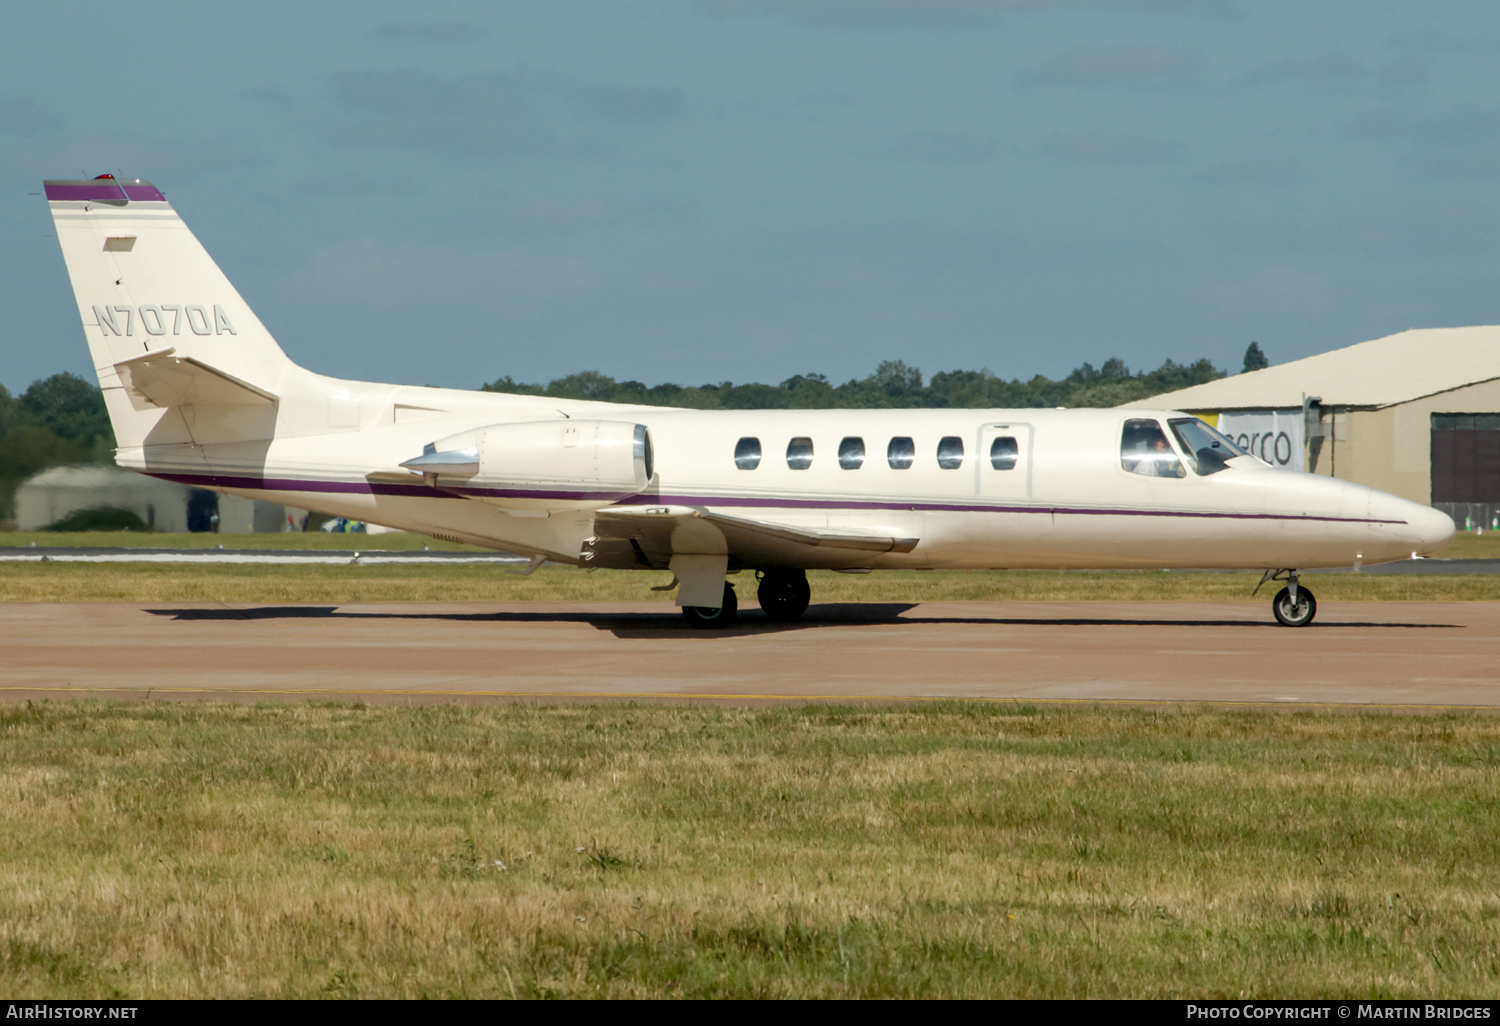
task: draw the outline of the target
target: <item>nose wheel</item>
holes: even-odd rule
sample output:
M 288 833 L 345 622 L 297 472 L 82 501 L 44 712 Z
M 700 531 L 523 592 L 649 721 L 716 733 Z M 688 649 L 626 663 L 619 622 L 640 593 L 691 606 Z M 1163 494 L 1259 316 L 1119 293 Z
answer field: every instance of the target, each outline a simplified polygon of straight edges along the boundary
M 1277 621 L 1284 626 L 1293 627 L 1305 626 L 1312 621 L 1316 613 L 1316 601 L 1311 591 L 1300 587 L 1294 597 L 1290 587 L 1285 587 L 1278 592 L 1273 600 L 1273 613 Z
M 1267 581 L 1287 580 L 1288 584 L 1277 592 L 1272 602 L 1273 615 L 1280 625 L 1290 627 L 1301 627 L 1311 623 L 1316 614 L 1317 606 L 1316 600 L 1311 590 L 1300 586 L 1298 572 L 1294 570 L 1271 571 L 1267 570 L 1256 590 Z

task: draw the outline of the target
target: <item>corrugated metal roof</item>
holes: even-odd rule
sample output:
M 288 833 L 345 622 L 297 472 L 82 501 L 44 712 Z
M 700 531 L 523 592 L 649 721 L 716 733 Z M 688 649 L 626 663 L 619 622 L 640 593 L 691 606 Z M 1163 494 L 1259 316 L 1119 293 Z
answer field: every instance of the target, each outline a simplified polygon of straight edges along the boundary
M 1300 407 L 1304 395 L 1321 397 L 1324 406 L 1384 407 L 1500 377 L 1500 325 L 1459 328 L 1415 329 L 1295 361 L 1124 404 L 1129 407 L 1206 411 Z

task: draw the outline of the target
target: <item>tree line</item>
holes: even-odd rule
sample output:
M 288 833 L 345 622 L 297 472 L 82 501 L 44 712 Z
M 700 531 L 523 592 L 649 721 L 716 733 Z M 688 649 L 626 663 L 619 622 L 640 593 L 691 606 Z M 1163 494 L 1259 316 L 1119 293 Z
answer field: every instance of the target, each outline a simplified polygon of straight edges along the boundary
M 0 517 L 14 517 L 14 489 L 27 477 L 53 466 L 104 462 L 111 462 L 115 443 L 100 389 L 77 375 L 64 372 L 36 381 L 17 397 L 0 384 Z
M 938 372 L 926 379 L 920 369 L 900 361 L 883 361 L 872 375 L 835 384 L 821 374 L 796 375 L 778 384 L 724 382 L 692 386 L 621 381 L 595 371 L 577 372 L 543 384 L 518 382 L 508 376 L 481 386 L 483 391 L 635 404 L 710 409 L 916 408 L 995 408 L 1108 407 L 1225 377 L 1207 358 L 1183 365 L 1169 359 L 1155 370 L 1132 372 L 1122 360 L 1113 357 L 1097 368 L 1085 362 L 1063 378 L 1004 379 L 986 370 Z M 99 388 L 77 375 L 64 372 L 36 381 L 17 397 L 0 385 L 0 518 L 14 517 L 14 490 L 25 478 L 56 465 L 110 463 L 115 442 Z M 1244 371 L 1259 369 L 1269 364 L 1256 342 L 1245 353 Z
M 884 361 L 867 377 L 835 384 L 821 374 L 796 375 L 776 385 L 726 382 L 688 387 L 669 383 L 650 386 L 635 380 L 620 381 L 595 371 L 575 373 L 543 384 L 518 382 L 507 376 L 481 387 L 484 391 L 636 404 L 712 409 L 928 408 L 993 408 L 1108 407 L 1225 377 L 1207 358 L 1185 365 L 1169 360 L 1153 371 L 1132 372 L 1122 360 L 1113 357 L 1097 368 L 1086 362 L 1060 380 L 1037 375 L 1028 380 L 1004 379 L 986 370 L 937 372 L 925 381 L 921 370 L 902 361 Z

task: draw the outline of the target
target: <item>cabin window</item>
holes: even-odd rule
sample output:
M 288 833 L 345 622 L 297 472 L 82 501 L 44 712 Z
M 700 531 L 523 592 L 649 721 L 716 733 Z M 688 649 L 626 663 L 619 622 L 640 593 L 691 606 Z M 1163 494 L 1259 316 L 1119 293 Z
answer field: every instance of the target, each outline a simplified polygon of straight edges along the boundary
M 743 470 L 753 470 L 757 468 L 761 459 L 761 444 L 759 439 L 755 437 L 742 437 L 738 442 L 735 449 L 734 460 L 737 468 Z
M 1234 443 L 1197 417 L 1171 419 L 1169 424 L 1183 450 L 1189 464 L 1199 476 L 1207 476 L 1224 469 L 1228 460 L 1247 454 Z
M 1018 444 L 1016 438 L 1007 436 L 993 438 L 990 450 L 990 462 L 995 470 L 1009 471 L 1015 468 L 1018 458 Z
M 860 469 L 865 457 L 865 449 L 863 439 L 859 437 L 846 437 L 841 440 L 838 452 L 838 458 L 840 467 L 847 470 Z
M 961 467 L 964 457 L 964 446 L 962 438 L 955 436 L 946 436 L 940 439 L 937 449 L 937 461 L 940 468 L 945 469 L 957 469 Z
M 915 456 L 915 447 L 912 437 L 895 437 L 890 440 L 887 453 L 889 466 L 893 469 L 907 469 L 912 466 Z
M 1185 476 L 1185 470 L 1158 422 L 1150 419 L 1132 419 L 1125 422 L 1122 435 L 1121 452 L 1121 465 L 1126 471 L 1148 477 L 1181 478 Z
M 806 470 L 812 465 L 814 449 L 812 440 L 808 437 L 800 436 L 790 440 L 787 447 L 786 456 L 788 467 L 794 470 Z

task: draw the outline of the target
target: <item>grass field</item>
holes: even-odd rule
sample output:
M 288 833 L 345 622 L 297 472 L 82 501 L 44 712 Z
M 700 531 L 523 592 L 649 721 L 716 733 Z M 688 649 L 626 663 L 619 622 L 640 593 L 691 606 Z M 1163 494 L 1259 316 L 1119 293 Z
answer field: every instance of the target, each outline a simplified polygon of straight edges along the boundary
M 165 564 L 93 564 L 0 562 L 0 601 L 388 602 L 393 601 L 672 601 L 672 595 L 650 590 L 671 580 L 668 574 L 548 567 L 527 578 L 482 566 L 192 566 Z M 1259 574 L 1055 571 L 896 572 L 861 577 L 814 571 L 811 577 L 815 602 L 992 600 L 997 601 L 1235 601 L 1249 598 Z M 56 546 L 105 547 L 295 549 L 379 551 L 488 551 L 409 534 L 354 535 L 317 532 L 256 535 L 0 532 L 0 547 Z M 1306 578 L 1322 601 L 1500 601 L 1500 578 L 1477 575 L 1391 577 L 1349 576 Z M 1460 535 L 1446 558 L 1500 558 L 1500 535 Z M 747 573 L 736 578 L 742 605 L 753 602 L 754 581 Z
M 1456 535 L 1450 547 L 1442 553 L 1439 558 L 1452 559 L 1491 559 L 1500 558 L 1500 532 L 1486 531 L 1481 535 L 1462 532 Z
M 454 707 L 75 703 L 0 707 L 0 992 L 21 997 L 994 996 L 1493 996 L 1500 987 L 1500 724 L 1494 717 L 1042 709 L 950 704 L 918 708 Z
M 526 578 L 485 565 L 331 565 L 321 566 L 44 563 L 0 562 L 0 601 L 59 602 L 300 602 L 489 601 L 672 602 L 671 594 L 649 590 L 671 581 L 668 573 L 545 567 Z M 1260 575 L 1207 573 L 1006 571 L 884 571 L 863 577 L 816 571 L 809 575 L 814 602 L 1053 601 L 1248 601 Z M 1500 601 L 1500 575 L 1411 576 L 1328 575 L 1303 578 L 1321 601 Z M 742 608 L 754 607 L 755 580 L 749 572 L 734 576 Z M 1267 586 L 1257 600 L 1269 603 L 1273 591 Z

